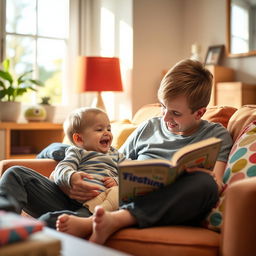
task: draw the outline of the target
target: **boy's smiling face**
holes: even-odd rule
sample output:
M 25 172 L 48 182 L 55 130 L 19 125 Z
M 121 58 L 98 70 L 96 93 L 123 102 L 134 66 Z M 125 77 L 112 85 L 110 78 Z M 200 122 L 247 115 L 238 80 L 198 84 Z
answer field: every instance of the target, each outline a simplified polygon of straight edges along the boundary
M 205 108 L 201 108 L 193 113 L 192 112 L 188 105 L 187 98 L 185 95 L 180 95 L 172 99 L 164 100 L 161 102 L 163 109 L 163 119 L 166 124 L 167 129 L 171 132 L 174 133 L 182 135 L 189 135 L 194 133 L 198 129 L 202 115 L 204 114 L 206 109 Z

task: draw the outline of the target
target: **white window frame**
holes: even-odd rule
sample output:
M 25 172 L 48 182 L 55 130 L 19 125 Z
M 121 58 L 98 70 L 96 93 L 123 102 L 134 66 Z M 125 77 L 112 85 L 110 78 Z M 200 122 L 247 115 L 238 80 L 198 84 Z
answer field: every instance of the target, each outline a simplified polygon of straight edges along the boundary
M 1 61 L 5 58 L 7 57 L 5 56 L 6 50 L 6 40 L 7 36 L 14 36 L 22 38 L 27 38 L 32 39 L 35 44 L 35 52 L 34 59 L 32 64 L 33 68 L 33 74 L 34 78 L 38 79 L 38 73 L 39 75 L 38 68 L 38 50 L 39 52 L 38 45 L 38 41 L 41 39 L 58 40 L 65 43 L 66 47 L 67 51 L 66 50 L 65 56 L 69 55 L 68 54 L 69 48 L 69 31 L 68 29 L 68 34 L 64 37 L 45 36 L 39 35 L 38 31 L 38 27 L 36 25 L 36 29 L 35 34 L 26 34 L 13 32 L 9 32 L 5 30 L 6 24 L 6 0 L 2 0 L 3 5 L 1 9 L 2 24 L 1 29 L 1 35 L 2 40 L 1 49 Z M 61 88 L 62 90 L 62 95 L 65 95 L 65 82 L 63 82 L 67 80 L 67 69 L 66 64 L 64 68 L 62 71 L 63 75 Z M 36 1 L 36 9 L 38 9 L 38 2 L 39 1 L 33 0 Z M 36 12 L 36 21 L 38 18 L 38 12 Z M 35 97 L 34 99 L 31 103 L 35 104 Z M 66 57 L 65 60 L 67 59 Z
M 73 76 L 72 67 L 74 67 L 73 61 L 79 53 L 79 43 L 80 37 L 79 30 L 81 6 L 81 3 L 85 3 L 88 1 L 80 0 L 70 0 L 70 11 L 69 34 L 67 39 L 65 39 L 68 46 L 66 71 L 64 75 L 64 81 L 62 85 L 62 104 L 58 105 L 57 108 L 55 121 L 61 122 L 65 119 L 67 111 L 71 108 L 75 108 L 79 102 L 79 97 L 72 89 L 74 85 L 72 81 L 74 81 Z M 5 19 L 6 11 L 6 0 L 1 0 L 0 3 L 0 59 L 1 63 L 5 56 L 5 39 L 7 34 L 14 35 L 20 35 L 15 33 L 6 33 L 5 29 L 6 23 Z M 49 37 L 37 36 L 32 35 L 31 38 L 49 38 Z M 26 104 L 23 104 L 23 110 L 28 107 Z M 34 68 L 36 75 L 37 73 L 36 67 Z M 51 37 L 49 39 L 60 39 Z M 72 41 L 68 39 L 72 37 Z M 21 121 L 25 121 L 22 118 Z

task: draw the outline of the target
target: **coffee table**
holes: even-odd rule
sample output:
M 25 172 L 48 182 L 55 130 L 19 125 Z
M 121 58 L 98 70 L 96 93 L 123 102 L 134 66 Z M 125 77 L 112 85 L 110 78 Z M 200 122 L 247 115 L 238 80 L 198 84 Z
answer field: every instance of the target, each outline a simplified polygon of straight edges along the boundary
M 100 256 L 104 255 L 105 256 L 127 256 L 129 255 L 124 253 L 116 250 L 99 245 L 90 242 L 84 239 L 79 238 L 60 232 L 56 231 L 56 230 L 45 227 L 43 230 L 43 233 L 50 236 L 55 238 L 61 241 L 61 256 L 86 256 L 84 255 Z

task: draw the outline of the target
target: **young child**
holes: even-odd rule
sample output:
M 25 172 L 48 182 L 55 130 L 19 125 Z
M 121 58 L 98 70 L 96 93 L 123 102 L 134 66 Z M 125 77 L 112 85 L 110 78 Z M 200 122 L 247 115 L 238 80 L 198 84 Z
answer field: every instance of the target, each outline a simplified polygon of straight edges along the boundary
M 98 108 L 80 108 L 70 113 L 64 124 L 64 132 L 74 146 L 70 146 L 65 153 L 65 158 L 59 162 L 51 176 L 55 183 L 65 192 L 66 188 L 70 187 L 70 184 L 76 184 L 76 181 L 85 180 L 89 183 L 96 184 L 98 185 L 100 194 L 92 199 L 82 203 L 93 213 L 96 205 L 100 205 L 105 209 L 109 211 L 117 210 L 119 205 L 118 200 L 118 177 L 117 164 L 125 159 L 124 155 L 120 153 L 111 146 L 113 136 L 111 132 L 111 126 L 107 114 Z M 85 173 L 90 175 L 85 177 Z
M 124 156 L 111 147 L 112 137 L 109 120 L 105 112 L 98 109 L 82 108 L 72 113 L 65 123 L 65 130 L 71 140 L 75 144 L 67 152 L 65 160 L 60 163 L 50 179 L 27 167 L 23 166 L 13 166 L 7 169 L 0 178 L 0 192 L 16 199 L 17 203 L 17 213 L 25 212 L 32 216 L 45 222 L 48 227 L 55 228 L 57 217 L 64 213 L 78 216 L 87 217 L 91 216 L 95 205 L 101 204 L 105 209 L 112 210 L 117 208 L 117 187 L 118 183 L 117 174 L 117 163 L 123 160 Z
M 82 237 L 92 234 L 88 240 L 102 245 L 113 233 L 122 228 L 134 225 L 140 228 L 169 225 L 199 225 L 217 201 L 225 167 L 232 144 L 232 140 L 227 130 L 221 125 L 217 123 L 211 123 L 201 119 L 209 102 L 212 88 L 212 75 L 200 62 L 191 60 L 183 60 L 170 69 L 161 82 L 158 93 L 158 97 L 163 109 L 163 116 L 153 118 L 140 125 L 127 140 L 120 150 L 129 158 L 136 159 L 162 158 L 167 159 L 179 149 L 188 144 L 212 137 L 222 138 L 222 145 L 213 172 L 200 168 L 191 168 L 177 179 L 174 183 L 140 197 L 136 197 L 132 203 L 122 206 L 118 211 L 107 212 L 100 206 L 96 208 L 94 215 L 88 218 L 82 218 L 65 214 L 58 217 L 56 225 L 58 230 Z

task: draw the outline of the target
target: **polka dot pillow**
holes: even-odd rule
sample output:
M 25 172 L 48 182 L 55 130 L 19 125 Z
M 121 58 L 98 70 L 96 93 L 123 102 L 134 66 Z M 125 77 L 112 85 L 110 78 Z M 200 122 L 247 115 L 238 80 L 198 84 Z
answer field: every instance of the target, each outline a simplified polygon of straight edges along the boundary
M 223 179 L 224 184 L 224 188 L 222 192 L 219 200 L 215 208 L 214 207 L 208 216 L 207 215 L 205 226 L 210 229 L 217 231 L 220 231 L 222 225 L 223 217 L 223 213 L 225 205 L 225 196 L 228 186 L 234 182 L 240 180 L 256 176 L 256 121 L 253 121 L 241 132 L 239 136 L 236 140 L 231 150 L 226 168 Z

